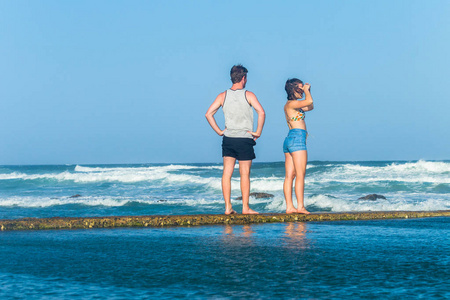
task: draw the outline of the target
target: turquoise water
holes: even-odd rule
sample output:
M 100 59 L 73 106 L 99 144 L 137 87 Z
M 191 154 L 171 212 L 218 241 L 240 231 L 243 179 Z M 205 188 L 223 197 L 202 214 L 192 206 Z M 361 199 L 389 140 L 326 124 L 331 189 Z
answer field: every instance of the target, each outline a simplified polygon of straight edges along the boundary
M 144 164 L 142 165 L 88 165 L 38 166 L 0 166 L 0 219 L 8 219 L 26 217 L 81 216 L 130 215 L 223 213 L 224 209 L 221 188 L 221 178 L 222 168 L 221 164 Z M 305 186 L 305 205 L 311 211 L 329 211 L 333 212 L 354 211 L 431 210 L 450 210 L 450 161 L 328 162 L 308 162 Z M 251 185 L 252 192 L 261 192 L 273 194 L 273 198 L 263 199 L 251 198 L 250 203 L 255 210 L 265 213 L 286 211 L 283 193 L 284 165 L 281 161 L 273 163 L 254 163 L 252 168 Z M 238 173 L 236 168 L 232 184 L 232 199 L 240 196 Z M 387 198 L 375 201 L 357 200 L 362 196 L 375 193 L 383 195 Z M 233 200 L 233 207 L 239 211 L 241 207 L 241 201 Z
M 450 217 L 407 220 L 356 221 L 313 223 L 289 223 L 237 226 L 207 226 L 184 228 L 144 229 L 112 229 L 11 232 L 0 232 L 0 299 L 168 299 L 188 297 L 194 299 L 297 299 L 450 299 Z
M 344 222 L 268 224 L 241 226 L 207 226 L 186 228 L 82 230 L 0 232 L 0 299 L 171 299 L 175 298 L 212 299 L 236 298 L 264 299 L 350 299 L 370 298 L 407 299 L 450 299 L 450 266 L 449 218 L 426 219 Z M 220 181 L 222 169 L 221 164 L 145 164 L 136 165 L 0 166 L 0 219 L 14 219 L 24 217 L 140 215 L 223 213 L 224 205 Z M 313 212 L 428 210 L 450 210 L 450 161 L 391 161 L 387 162 L 308 162 L 305 192 L 305 206 Z M 250 198 L 251 207 L 262 213 L 283 212 L 285 208 L 283 193 L 284 166 L 282 162 L 269 163 L 255 163 L 252 169 L 252 192 L 271 193 L 273 197 L 265 199 Z M 232 199 L 240 196 L 237 168 L 232 184 Z M 374 201 L 357 199 L 371 193 L 383 194 L 386 198 Z M 240 211 L 241 201 L 232 200 L 234 208 Z

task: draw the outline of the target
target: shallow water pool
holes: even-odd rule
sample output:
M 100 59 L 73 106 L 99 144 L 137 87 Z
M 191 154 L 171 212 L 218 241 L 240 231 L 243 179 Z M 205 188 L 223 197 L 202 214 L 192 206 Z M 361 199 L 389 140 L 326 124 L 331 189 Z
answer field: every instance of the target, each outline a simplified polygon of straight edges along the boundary
M 450 298 L 450 218 L 443 218 L 404 220 L 352 221 L 303 223 L 291 223 L 149 229 L 112 229 L 6 232 L 0 232 L 0 298 L 55 299 L 100 299 L 151 298 L 168 299 L 186 297 L 197 299 L 212 298 L 247 298 L 254 299 L 269 298 L 292 299 L 331 298 L 335 299 L 360 298 L 410 298 L 437 299 Z

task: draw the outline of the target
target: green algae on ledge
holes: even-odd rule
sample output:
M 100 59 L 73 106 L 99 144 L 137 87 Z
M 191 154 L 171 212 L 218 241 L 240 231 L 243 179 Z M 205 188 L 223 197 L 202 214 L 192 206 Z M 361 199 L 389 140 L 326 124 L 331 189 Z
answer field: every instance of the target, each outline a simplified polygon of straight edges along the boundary
M 41 218 L 29 218 L 5 220 L 0 220 L 0 231 L 27 230 L 71 229 L 109 228 L 128 227 L 155 227 L 178 226 L 193 226 L 204 225 L 269 223 L 292 222 L 329 221 L 356 220 L 395 219 L 437 217 L 450 217 L 450 210 L 444 211 L 389 211 L 367 212 L 320 213 L 313 213 L 309 215 L 275 213 L 269 214 L 247 215 L 238 214 L 230 215 L 209 214 L 197 215 L 169 215 L 139 216 L 120 216 L 98 217 L 63 217 Z

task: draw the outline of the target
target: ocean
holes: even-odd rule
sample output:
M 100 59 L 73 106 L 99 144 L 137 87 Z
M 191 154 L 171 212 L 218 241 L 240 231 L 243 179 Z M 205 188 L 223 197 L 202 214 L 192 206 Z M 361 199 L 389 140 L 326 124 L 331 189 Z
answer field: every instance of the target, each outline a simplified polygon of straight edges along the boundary
M 224 212 L 224 204 L 221 191 L 222 164 L 142 164 L 138 165 L 68 165 L 46 166 L 0 166 L 0 219 L 10 219 L 26 217 L 59 217 L 134 215 L 217 214 Z M 308 163 L 305 184 L 305 206 L 312 212 L 431 210 L 450 210 L 450 161 L 422 161 L 402 162 L 398 161 L 374 162 L 324 162 L 314 161 Z M 285 212 L 285 205 L 283 193 L 284 162 L 273 163 L 254 163 L 252 167 L 251 182 L 251 191 L 272 194 L 271 198 L 251 198 L 250 203 L 252 208 L 262 213 Z M 240 194 L 238 172 L 237 166 L 232 181 L 232 198 L 236 199 Z M 367 200 L 357 200 L 362 197 L 374 193 L 382 195 L 387 199 Z M 233 207 L 239 211 L 241 207 L 241 200 L 232 200 Z
M 450 217 L 419 219 L 353 221 L 201 226 L 192 227 L 19 231 L 0 232 L 0 299 L 244 299 L 450 299 Z M 220 183 L 222 168 L 220 164 L 141 164 L 129 165 L 0 166 L 0 220 L 26 217 L 206 214 L 222 214 L 224 209 Z M 355 162 L 308 162 L 305 190 L 305 205 L 312 212 L 432 210 L 450 210 L 450 161 L 420 161 Z M 270 193 L 274 197 L 250 199 L 251 207 L 261 213 L 284 212 L 285 208 L 282 187 L 284 176 L 283 162 L 269 163 L 254 163 L 252 170 L 252 192 Z M 237 167 L 232 189 L 232 199 L 240 196 Z M 358 198 L 375 193 L 387 199 L 363 200 Z M 240 210 L 240 200 L 233 200 L 234 208 Z

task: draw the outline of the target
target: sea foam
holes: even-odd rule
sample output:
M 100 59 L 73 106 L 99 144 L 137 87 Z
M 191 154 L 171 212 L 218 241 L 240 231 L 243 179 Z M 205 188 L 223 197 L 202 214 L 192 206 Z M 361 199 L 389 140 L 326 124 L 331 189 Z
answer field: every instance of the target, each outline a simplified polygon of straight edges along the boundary
M 65 166 L 21 167 L 2 167 L 0 173 L 0 207 L 55 207 L 68 204 L 76 204 L 87 207 L 119 207 L 134 203 L 163 206 L 168 205 L 189 207 L 204 212 L 204 207 L 215 207 L 223 204 L 221 180 L 222 168 L 219 164 L 187 165 L 170 164 L 166 165 Z M 450 166 L 449 162 L 419 161 L 415 162 L 394 162 L 326 163 L 314 162 L 309 165 L 305 181 L 305 204 L 317 211 L 326 211 L 425 210 L 441 210 L 450 209 Z M 257 205 L 262 212 L 281 212 L 285 210 L 285 204 L 283 192 L 284 168 L 283 163 L 261 163 L 252 169 L 251 182 L 251 192 L 260 192 L 272 194 L 272 198 L 250 199 L 251 205 Z M 236 170 L 231 182 L 231 195 L 233 199 L 241 195 L 239 178 L 236 164 Z M 358 200 L 358 198 L 373 193 L 383 194 L 387 199 L 379 199 L 375 201 Z M 234 204 L 241 204 L 240 200 L 232 200 Z M 78 194 L 82 196 L 69 197 Z

